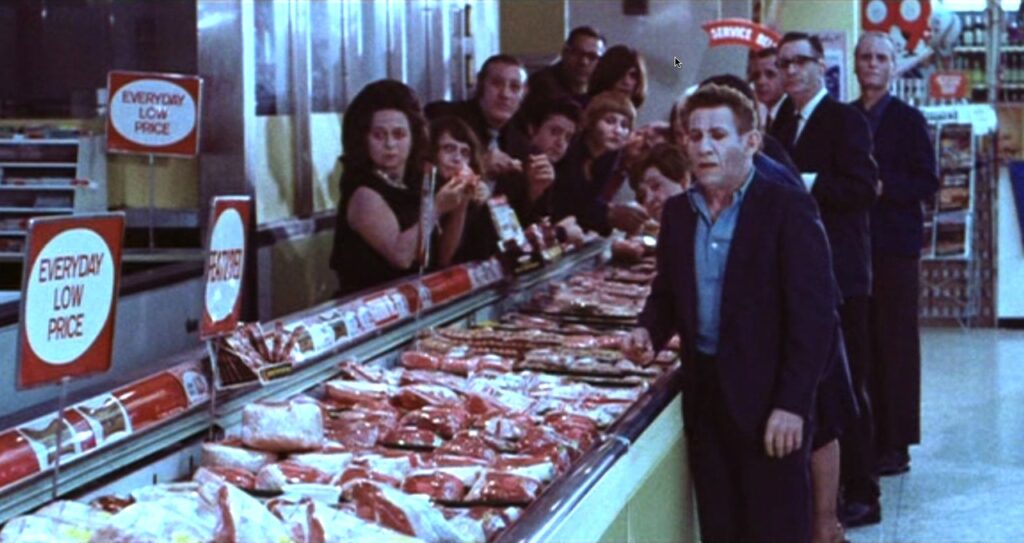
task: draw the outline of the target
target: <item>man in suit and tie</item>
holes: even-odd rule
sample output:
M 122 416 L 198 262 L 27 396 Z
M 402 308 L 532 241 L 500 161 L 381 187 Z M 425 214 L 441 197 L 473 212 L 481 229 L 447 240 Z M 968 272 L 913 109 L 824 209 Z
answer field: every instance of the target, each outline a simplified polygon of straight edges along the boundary
M 748 80 L 752 84 L 758 101 L 765 106 L 765 116 L 762 122 L 765 132 L 769 132 L 776 119 L 791 114 L 792 104 L 785 100 L 784 80 L 777 64 L 777 49 L 773 47 L 752 53 L 749 61 Z
M 779 46 L 778 65 L 783 74 L 787 95 L 793 106 L 792 115 L 776 120 L 772 132 L 784 144 L 800 170 L 805 184 L 817 202 L 832 250 L 834 271 L 842 297 L 840 313 L 854 390 L 861 414 L 851 425 L 841 420 L 823 420 L 815 439 L 815 451 L 831 454 L 836 438 L 841 438 L 841 477 L 844 501 L 839 516 L 849 527 L 880 522 L 879 487 L 873 468 L 873 427 L 868 390 L 871 345 L 870 334 L 871 252 L 868 214 L 878 194 L 877 166 L 871 155 L 872 146 L 869 128 L 864 118 L 857 110 L 830 97 L 824 86 L 824 51 L 819 38 L 805 33 L 791 32 L 783 36 Z
M 923 235 L 922 200 L 933 197 L 938 188 L 934 148 L 928 137 L 926 121 L 919 111 L 888 93 L 895 70 L 896 47 L 888 33 L 868 32 L 857 42 L 855 69 L 863 95 L 852 104 L 868 118 L 874 140 L 874 156 L 878 163 L 882 192 L 871 212 L 873 287 L 871 319 L 873 351 L 870 393 L 875 417 L 879 475 L 893 475 L 909 470 L 909 445 L 920 442 L 920 343 L 918 323 L 919 269 Z
M 704 542 L 767 541 L 808 542 L 811 534 L 810 445 L 816 389 L 836 340 L 838 295 L 834 287 L 828 243 L 812 197 L 802 189 L 767 179 L 752 164 L 761 143 L 753 103 L 734 90 L 713 84 L 701 87 L 687 101 L 681 117 L 686 124 L 685 148 L 692 163 L 695 186 L 665 203 L 657 249 L 657 275 L 640 320 L 643 327 L 633 333 L 634 344 L 660 348 L 677 332 L 682 344 L 684 418 L 691 471 L 694 477 L 701 532 Z

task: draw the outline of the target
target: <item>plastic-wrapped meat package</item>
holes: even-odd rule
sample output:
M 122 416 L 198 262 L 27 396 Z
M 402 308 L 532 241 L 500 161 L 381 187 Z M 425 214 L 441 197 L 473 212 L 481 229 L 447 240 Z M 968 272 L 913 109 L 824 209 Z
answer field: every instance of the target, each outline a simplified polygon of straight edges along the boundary
M 176 485 L 157 485 L 138 489 L 132 494 L 136 502 L 111 518 L 108 524 L 97 531 L 92 538 L 92 543 L 149 543 L 160 541 L 199 543 L 217 540 L 217 535 L 221 520 L 218 504 L 203 497 L 198 491 L 199 484 Z
M 242 447 L 241 441 L 232 440 L 218 443 L 204 443 L 201 449 L 200 462 L 201 466 L 239 469 L 254 473 L 263 467 L 278 460 L 278 455 L 271 452 L 253 450 Z
M 439 357 L 431 354 L 413 351 L 406 351 L 401 354 L 399 363 L 403 367 L 410 370 L 438 370 L 440 366 L 440 361 Z
M 594 420 L 589 417 L 577 414 L 564 412 L 550 413 L 544 417 L 544 423 L 550 426 L 558 433 L 577 443 L 577 448 L 583 450 L 587 450 L 598 435 L 598 427 Z
M 390 475 L 371 470 L 370 468 L 363 466 L 352 466 L 343 471 L 339 476 L 335 477 L 332 483 L 338 486 L 343 486 L 352 481 L 359 479 L 364 479 L 384 484 L 391 487 L 398 488 L 401 484 L 401 480 Z
M 488 470 L 481 475 L 465 497 L 467 502 L 477 503 L 519 505 L 526 505 L 536 499 L 541 486 L 540 482 L 531 478 L 511 473 Z
M 493 540 L 496 536 L 519 518 L 522 513 L 522 509 L 517 507 L 498 507 L 477 506 L 468 508 L 447 508 L 443 510 L 446 517 L 454 524 L 461 527 L 463 523 L 468 521 L 477 525 L 482 532 L 485 541 Z M 477 528 L 471 528 L 475 534 Z
M 462 376 L 467 376 L 477 371 L 480 363 L 478 357 L 458 357 L 446 356 L 440 360 L 439 370 L 446 373 Z
M 469 413 L 461 407 L 435 406 L 426 406 L 420 409 L 408 412 L 400 421 L 400 426 L 413 427 L 433 431 L 445 439 L 450 439 L 454 434 L 468 425 L 470 417 Z
M 459 376 L 438 371 L 414 370 L 404 370 L 398 383 L 402 386 L 423 384 L 430 385 L 439 385 L 457 391 L 464 385 L 465 379 Z
M 541 446 L 553 444 L 560 445 L 566 448 L 571 458 L 575 460 L 582 452 L 578 442 L 560 433 L 550 426 L 536 426 L 527 430 L 527 433 L 521 441 L 521 447 L 520 452 L 532 455 L 531 451 Z
M 591 349 L 598 348 L 599 344 L 598 338 L 588 335 L 572 335 L 570 336 L 566 336 L 563 340 L 562 346 L 566 348 L 575 349 Z
M 257 403 L 244 406 L 242 416 L 242 441 L 246 446 L 265 451 L 280 452 L 299 452 L 319 449 L 323 445 L 324 437 L 323 415 L 321 410 L 317 405 L 289 402 L 280 403 Z
M 466 492 L 466 486 L 459 477 L 442 470 L 430 470 L 410 473 L 402 483 L 401 490 L 410 494 L 421 494 L 429 496 L 433 500 L 452 502 L 461 500 Z
M 289 462 L 313 468 L 323 473 L 331 476 L 339 474 L 349 465 L 353 458 L 353 454 L 345 452 L 335 452 L 333 453 L 308 453 L 292 455 L 287 458 Z
M 414 457 L 406 455 L 386 455 L 379 452 L 370 452 L 357 456 L 350 467 L 365 467 L 374 472 L 377 472 L 400 481 L 413 469 Z
M 500 455 L 496 460 L 494 464 L 494 469 L 496 470 L 523 476 L 545 483 L 549 482 L 554 479 L 557 473 L 554 463 L 548 457 L 537 455 Z
M 467 542 L 467 537 L 456 529 L 446 520 L 441 512 L 433 507 L 428 498 L 422 496 L 406 494 L 398 490 L 363 480 L 351 482 L 344 489 L 345 497 L 356 504 L 356 512 L 359 517 L 374 522 L 401 533 L 419 538 L 429 543 Z
M 340 413 L 332 413 L 325 421 L 325 450 L 339 449 L 344 450 L 358 450 L 375 447 L 381 436 L 388 429 L 377 422 L 372 422 L 366 414 L 355 411 L 348 411 Z
M 65 501 L 57 501 L 49 504 L 32 514 L 13 518 L 6 523 L 0 531 L 0 543 L 88 543 L 113 517 L 104 511 L 77 502 Z
M 346 379 L 355 381 L 383 383 L 387 381 L 385 371 L 383 368 L 372 367 L 360 364 L 353 361 L 347 361 L 340 364 L 341 375 Z
M 256 482 L 256 490 L 274 492 L 281 491 L 284 485 L 299 483 L 328 483 L 331 479 L 330 475 L 312 467 L 304 465 L 289 460 L 265 466 L 257 473 Z
M 391 398 L 391 403 L 400 409 L 411 410 L 419 409 L 427 405 L 444 406 L 455 406 L 461 403 L 459 395 L 448 387 L 437 385 L 417 384 L 402 386 Z
M 246 470 L 236 468 L 220 466 L 205 466 L 199 468 L 193 475 L 193 481 L 200 483 L 213 482 L 227 483 L 245 490 L 252 490 L 256 489 L 256 474 Z
M 473 427 L 481 430 L 489 441 L 506 444 L 497 448 L 502 449 L 514 448 L 516 443 L 525 436 L 526 430 L 534 424 L 528 415 L 521 414 L 496 413 L 479 417 L 473 422 Z
M 438 464 L 436 467 L 429 469 L 433 471 L 439 471 L 455 477 L 467 488 L 471 486 L 477 479 L 482 472 L 486 467 L 486 465 L 469 464 L 447 465 Z M 411 475 L 419 473 L 421 471 L 411 472 Z
M 449 454 L 473 457 L 482 459 L 491 462 L 496 458 L 497 454 L 495 450 L 484 440 L 482 435 L 479 431 L 471 430 L 464 430 L 455 435 L 454 437 L 435 451 L 440 454 Z
M 216 504 L 219 518 L 215 541 L 228 541 L 238 543 L 294 543 L 291 535 L 285 525 L 257 500 L 231 485 L 204 484 L 200 486 L 199 493 L 205 500 Z M 173 538 L 166 541 L 179 541 Z
M 413 449 L 423 449 L 432 450 L 440 446 L 444 442 L 434 431 L 413 427 L 400 427 L 390 431 L 380 440 L 381 444 L 389 447 Z
M 134 499 L 130 497 L 126 498 L 115 495 L 107 495 L 96 498 L 90 502 L 91 508 L 101 510 L 112 515 L 118 513 L 127 507 L 135 503 Z
M 341 407 L 348 407 L 358 404 L 372 402 L 385 402 L 393 391 L 390 385 L 382 383 L 345 380 L 332 380 L 325 383 L 325 391 L 328 398 Z
M 498 387 L 491 380 L 487 379 L 474 378 L 468 381 L 463 391 L 468 394 L 478 394 L 495 403 L 503 410 L 519 413 L 528 411 L 530 407 L 533 403 L 534 399 L 526 395 L 510 390 Z
M 366 542 L 413 543 L 421 541 L 364 520 L 351 513 L 320 502 L 304 501 L 296 504 L 287 503 L 272 506 L 272 510 L 284 523 L 296 543 L 357 543 Z

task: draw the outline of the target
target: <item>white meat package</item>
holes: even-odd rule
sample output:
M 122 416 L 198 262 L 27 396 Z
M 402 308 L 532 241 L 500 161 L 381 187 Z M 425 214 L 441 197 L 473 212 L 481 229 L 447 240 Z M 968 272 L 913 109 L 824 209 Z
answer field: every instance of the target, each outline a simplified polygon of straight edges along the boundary
M 324 439 L 324 427 L 322 411 L 316 404 L 288 402 L 275 403 L 265 402 L 247 405 L 243 410 L 242 419 L 242 441 L 247 446 L 259 450 L 277 452 L 296 452 L 316 450 L 322 447 Z

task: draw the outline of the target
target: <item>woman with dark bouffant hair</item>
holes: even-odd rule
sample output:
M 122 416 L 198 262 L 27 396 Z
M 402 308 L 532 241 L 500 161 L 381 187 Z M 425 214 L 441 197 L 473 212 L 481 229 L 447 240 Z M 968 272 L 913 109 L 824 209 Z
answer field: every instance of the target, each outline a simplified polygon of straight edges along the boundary
M 620 44 L 609 48 L 598 62 L 590 78 L 588 86 L 588 94 L 591 98 L 605 91 L 616 91 L 628 96 L 635 107 L 640 108 L 645 101 L 647 89 L 646 71 L 644 59 L 635 49 Z
M 444 185 L 432 195 L 423 195 L 424 175 L 429 148 L 426 124 L 419 101 L 408 85 L 392 80 L 381 80 L 365 86 L 346 109 L 343 122 L 343 170 L 334 245 L 330 263 L 339 278 L 339 294 L 348 294 L 399 278 L 415 270 L 423 258 L 424 227 L 433 229 L 438 217 L 442 228 L 439 241 L 438 260 L 449 259 L 460 238 L 468 199 L 465 179 L 458 179 Z M 432 199 L 433 217 L 420 218 L 427 197 Z

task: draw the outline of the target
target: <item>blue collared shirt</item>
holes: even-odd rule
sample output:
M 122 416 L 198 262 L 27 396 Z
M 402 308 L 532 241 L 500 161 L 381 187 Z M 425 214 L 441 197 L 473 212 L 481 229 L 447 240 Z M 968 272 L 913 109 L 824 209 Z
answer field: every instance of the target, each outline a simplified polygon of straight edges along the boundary
M 887 92 L 869 109 L 864 108 L 863 98 L 857 100 L 854 104 L 865 116 L 869 123 L 872 135 L 877 133 L 879 127 L 886 108 L 891 100 L 891 94 Z
M 712 220 L 706 200 L 696 184 L 686 192 L 691 205 L 698 215 L 694 246 L 697 306 L 696 349 L 706 355 L 716 355 L 718 346 L 721 296 L 728 256 L 744 194 L 754 177 L 755 169 L 751 168 L 746 181 L 735 191 L 732 203 L 720 213 L 716 220 Z

